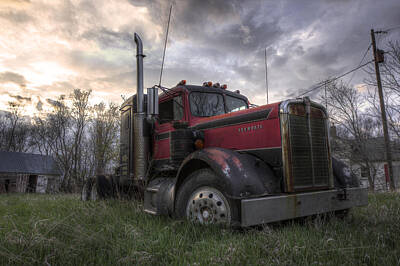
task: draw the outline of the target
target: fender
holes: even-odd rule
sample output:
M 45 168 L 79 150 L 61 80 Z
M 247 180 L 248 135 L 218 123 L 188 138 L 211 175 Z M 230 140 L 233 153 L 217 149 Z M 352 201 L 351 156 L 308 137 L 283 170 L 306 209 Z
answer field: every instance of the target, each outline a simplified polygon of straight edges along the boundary
M 342 161 L 332 156 L 332 167 L 334 176 L 335 186 L 336 187 L 342 188 L 351 187 L 360 187 L 360 182 L 358 178 L 351 170 L 349 166 Z
M 225 195 L 231 198 L 238 199 L 263 196 L 268 194 L 280 192 L 280 182 L 266 163 L 254 156 L 244 153 L 240 153 L 233 150 L 214 147 L 198 150 L 190 154 L 182 163 L 178 171 L 177 180 L 175 187 L 175 194 L 186 177 L 196 170 L 206 167 L 210 167 L 220 178 L 220 187 L 224 189 Z

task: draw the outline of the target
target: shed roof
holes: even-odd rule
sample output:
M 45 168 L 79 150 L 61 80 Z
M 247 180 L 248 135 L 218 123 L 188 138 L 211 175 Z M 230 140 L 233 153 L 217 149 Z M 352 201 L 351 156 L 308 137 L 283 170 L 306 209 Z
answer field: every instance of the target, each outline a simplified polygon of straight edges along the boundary
M 12 152 L 0 151 L 0 173 L 17 173 L 24 174 L 57 175 L 61 175 L 61 172 L 55 160 L 50 156 L 46 156 L 37 154 L 33 154 L 16 152 Z

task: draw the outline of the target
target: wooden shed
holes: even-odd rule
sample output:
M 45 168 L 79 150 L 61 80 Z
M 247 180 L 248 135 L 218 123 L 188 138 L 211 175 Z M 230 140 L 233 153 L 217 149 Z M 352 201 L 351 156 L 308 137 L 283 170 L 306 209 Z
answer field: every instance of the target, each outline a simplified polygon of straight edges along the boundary
M 0 193 L 16 192 L 47 193 L 51 193 L 58 192 L 61 175 L 61 172 L 55 160 L 50 156 L 45 156 L 37 154 L 31 154 L 25 153 L 0 151 Z

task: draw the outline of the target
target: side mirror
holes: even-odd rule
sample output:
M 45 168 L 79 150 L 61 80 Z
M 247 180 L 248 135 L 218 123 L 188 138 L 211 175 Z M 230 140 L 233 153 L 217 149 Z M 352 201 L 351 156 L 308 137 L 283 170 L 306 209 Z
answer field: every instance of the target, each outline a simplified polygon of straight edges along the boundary
M 159 114 L 159 108 L 158 93 L 158 89 L 157 87 L 153 87 L 151 88 L 147 88 L 147 115 L 150 116 L 154 116 Z

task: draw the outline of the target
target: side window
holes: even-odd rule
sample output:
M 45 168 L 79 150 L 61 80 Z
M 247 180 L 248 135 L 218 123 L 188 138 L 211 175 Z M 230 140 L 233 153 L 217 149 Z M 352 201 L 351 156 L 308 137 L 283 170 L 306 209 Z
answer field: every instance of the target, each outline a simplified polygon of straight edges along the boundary
M 162 103 L 160 103 L 159 108 L 159 115 L 160 121 L 159 119 L 160 124 L 172 121 L 173 120 L 181 120 L 183 117 L 183 111 L 184 113 L 182 101 L 182 96 L 178 96 L 171 99 Z
M 174 98 L 173 106 L 174 112 L 173 110 L 174 120 L 181 120 L 183 118 L 183 114 L 184 110 L 183 109 L 182 96 L 179 96 Z

